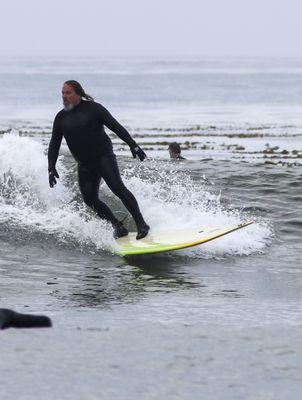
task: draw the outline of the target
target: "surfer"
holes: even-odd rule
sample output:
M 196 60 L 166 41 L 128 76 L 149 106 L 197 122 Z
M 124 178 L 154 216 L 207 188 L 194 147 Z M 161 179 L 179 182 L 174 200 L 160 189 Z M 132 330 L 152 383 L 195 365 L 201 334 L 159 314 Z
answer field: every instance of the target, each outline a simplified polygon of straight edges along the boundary
M 168 148 L 170 156 L 171 159 L 178 160 L 185 160 L 185 158 L 181 156 L 181 149 L 180 145 L 176 142 L 171 142 L 173 143 L 170 143 Z
M 86 93 L 79 82 L 72 80 L 68 80 L 63 84 L 62 93 L 63 104 L 64 108 L 56 115 L 53 125 L 53 130 L 48 151 L 48 160 L 49 182 L 50 187 L 54 186 L 59 175 L 55 168 L 62 139 L 64 137 L 73 156 L 78 163 L 78 176 L 79 186 L 84 202 L 96 212 L 100 218 L 107 220 L 113 225 L 115 238 L 126 236 L 128 232 L 127 228 L 113 214 L 109 207 L 99 199 L 98 194 L 102 177 L 110 189 L 123 203 L 134 219 L 137 229 L 136 239 L 144 238 L 148 233 L 150 228 L 145 221 L 140 211 L 137 201 L 134 196 L 126 187 L 122 181 L 110 138 L 105 132 L 104 125 L 129 145 L 131 151 L 134 158 L 138 157 L 142 162 L 147 156 L 142 149 L 132 138 L 126 129 L 112 116 L 108 110 Z

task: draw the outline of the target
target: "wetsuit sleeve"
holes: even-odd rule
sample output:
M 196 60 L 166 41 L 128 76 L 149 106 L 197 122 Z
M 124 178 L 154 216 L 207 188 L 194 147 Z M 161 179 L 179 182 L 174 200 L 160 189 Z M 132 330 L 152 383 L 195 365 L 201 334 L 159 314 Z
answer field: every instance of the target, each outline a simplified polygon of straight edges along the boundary
M 132 138 L 127 130 L 113 117 L 107 109 L 100 104 L 96 103 L 95 104 L 97 107 L 97 115 L 101 122 L 112 131 L 122 140 L 130 146 L 128 147 L 134 147 L 137 145 L 136 143 Z
M 54 121 L 52 135 L 49 145 L 48 152 L 48 171 L 55 169 L 55 167 L 58 157 L 63 135 L 59 128 L 59 124 L 58 117 L 57 115 Z

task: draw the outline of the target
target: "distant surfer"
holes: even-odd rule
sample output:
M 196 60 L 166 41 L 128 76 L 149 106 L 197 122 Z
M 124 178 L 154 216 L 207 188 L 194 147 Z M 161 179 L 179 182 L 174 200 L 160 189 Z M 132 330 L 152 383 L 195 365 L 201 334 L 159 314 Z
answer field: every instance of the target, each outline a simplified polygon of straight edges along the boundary
M 171 142 L 173 143 L 170 143 L 168 148 L 169 152 L 170 158 L 176 160 L 185 160 L 185 158 L 181 156 L 181 149 L 180 145 L 176 142 Z
M 138 157 L 142 161 L 146 158 L 146 154 L 136 143 L 125 128 L 112 116 L 108 110 L 86 93 L 79 82 L 72 80 L 68 80 L 63 84 L 62 95 L 64 108 L 56 115 L 53 125 L 53 130 L 48 151 L 48 160 L 49 182 L 50 187 L 54 186 L 59 176 L 55 168 L 62 139 L 64 137 L 73 156 L 78 163 L 78 174 L 79 186 L 84 202 L 96 212 L 100 218 L 107 220 L 113 225 L 115 238 L 126 236 L 128 232 L 127 228 L 113 214 L 107 205 L 100 200 L 98 195 L 100 183 L 102 177 L 111 190 L 123 203 L 134 219 L 137 229 L 137 239 L 144 238 L 148 233 L 150 228 L 144 220 L 135 197 L 126 187 L 122 181 L 110 138 L 105 132 L 104 125 L 120 137 L 124 142 L 128 144 L 134 158 Z

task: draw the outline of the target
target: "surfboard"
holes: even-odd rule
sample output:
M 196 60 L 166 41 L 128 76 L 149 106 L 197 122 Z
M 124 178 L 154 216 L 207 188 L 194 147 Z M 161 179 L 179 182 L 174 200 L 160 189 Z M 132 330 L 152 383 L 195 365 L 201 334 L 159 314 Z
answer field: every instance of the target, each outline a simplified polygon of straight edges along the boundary
M 144 238 L 136 241 L 136 232 L 130 232 L 127 236 L 117 239 L 116 238 L 117 249 L 115 250 L 115 254 L 126 256 L 150 254 L 173 251 L 195 246 L 205 243 L 245 227 L 253 223 L 252 221 L 246 222 L 231 226 L 211 228 L 204 227 L 199 229 L 182 229 L 170 231 L 165 231 L 151 232 Z

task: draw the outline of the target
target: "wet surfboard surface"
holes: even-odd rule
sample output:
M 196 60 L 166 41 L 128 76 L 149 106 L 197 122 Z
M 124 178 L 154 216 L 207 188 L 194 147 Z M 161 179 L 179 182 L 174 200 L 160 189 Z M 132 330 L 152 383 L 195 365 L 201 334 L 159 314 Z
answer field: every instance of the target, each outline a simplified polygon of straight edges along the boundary
M 182 229 L 170 231 L 165 231 L 151 232 L 144 238 L 136 241 L 136 232 L 131 232 L 126 236 L 116 240 L 117 248 L 114 253 L 125 256 L 151 254 L 173 251 L 195 246 L 202 244 L 243 228 L 253 223 L 252 221 L 246 222 L 234 225 L 228 226 L 209 228 L 205 227 L 198 229 Z

